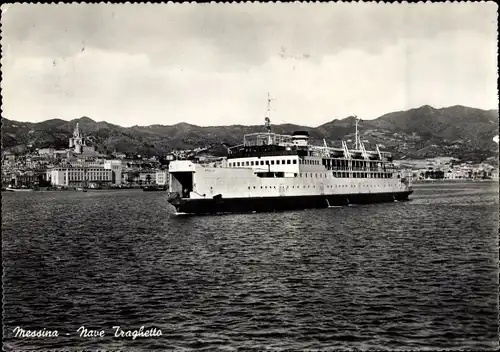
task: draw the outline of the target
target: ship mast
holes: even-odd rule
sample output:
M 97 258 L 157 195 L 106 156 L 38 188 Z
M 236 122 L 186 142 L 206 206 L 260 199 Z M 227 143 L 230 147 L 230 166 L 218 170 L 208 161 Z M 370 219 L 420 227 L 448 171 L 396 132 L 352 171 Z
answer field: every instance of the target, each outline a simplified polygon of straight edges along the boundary
M 268 144 L 272 144 L 271 131 L 271 122 L 270 118 L 271 110 L 271 101 L 274 99 L 271 99 L 270 94 L 269 92 L 268 94 L 267 111 L 265 119 L 265 125 L 268 135 Z
M 359 139 L 358 128 L 359 120 L 356 115 L 354 116 L 356 120 L 355 121 L 355 150 L 357 150 L 359 146 Z
M 271 112 L 271 101 L 274 99 L 271 99 L 269 92 L 268 94 L 267 111 L 265 119 L 265 126 L 268 133 L 272 132 L 271 131 L 271 122 L 270 118 Z

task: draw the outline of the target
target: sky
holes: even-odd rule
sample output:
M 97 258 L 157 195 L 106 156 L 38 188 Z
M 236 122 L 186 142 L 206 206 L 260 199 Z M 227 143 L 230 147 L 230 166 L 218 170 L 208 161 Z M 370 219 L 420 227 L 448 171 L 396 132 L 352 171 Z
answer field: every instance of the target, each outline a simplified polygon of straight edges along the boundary
M 497 81 L 497 5 L 493 3 L 456 3 L 387 4 L 368 3 L 204 4 L 24 4 L 2 5 L 2 71 L 3 117 L 14 120 L 35 122 L 55 118 L 70 120 L 83 116 L 124 126 L 160 124 L 167 125 L 183 122 L 199 125 L 264 124 L 268 92 L 272 97 L 271 120 L 273 124 L 287 123 L 314 126 L 352 115 L 365 119 L 373 119 L 390 112 L 430 105 L 436 108 L 458 105 L 487 109 L 498 108 Z

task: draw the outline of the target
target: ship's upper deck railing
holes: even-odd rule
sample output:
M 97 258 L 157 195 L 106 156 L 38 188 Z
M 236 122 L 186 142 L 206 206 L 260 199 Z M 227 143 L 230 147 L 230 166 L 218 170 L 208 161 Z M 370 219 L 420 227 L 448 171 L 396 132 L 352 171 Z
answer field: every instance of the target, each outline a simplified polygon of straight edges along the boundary
M 227 149 L 231 150 L 242 146 L 247 147 L 251 147 L 270 146 L 274 145 L 284 147 L 288 150 L 296 150 L 309 151 L 313 156 L 326 157 L 335 157 L 341 153 L 345 157 L 358 159 L 365 159 L 365 155 L 369 159 L 377 156 L 381 158 L 381 160 L 387 160 L 391 159 L 391 153 L 378 150 L 366 150 L 362 147 L 358 149 L 349 149 L 345 150 L 341 147 L 334 147 L 314 145 L 309 144 L 303 145 L 297 145 L 294 141 L 293 135 L 283 135 L 269 132 L 265 133 L 259 132 L 261 133 L 253 133 L 244 135 L 244 141 L 243 145 L 235 146 Z
M 320 156 L 325 157 L 330 157 L 339 153 L 345 154 L 344 148 L 339 148 L 323 146 L 319 146 L 309 145 L 308 148 L 312 151 L 312 155 Z M 363 150 L 347 149 L 351 157 L 356 156 L 356 155 L 363 159 L 364 159 L 363 154 Z M 391 158 L 391 153 L 387 152 L 380 152 L 381 156 L 382 156 L 382 160 Z M 374 155 L 378 155 L 378 151 L 373 151 L 367 150 L 366 152 L 368 157 Z
M 274 133 L 254 133 L 250 134 L 244 135 L 244 146 L 255 146 L 270 145 L 289 146 L 293 146 L 293 140 L 292 136 L 288 135 L 282 135 Z

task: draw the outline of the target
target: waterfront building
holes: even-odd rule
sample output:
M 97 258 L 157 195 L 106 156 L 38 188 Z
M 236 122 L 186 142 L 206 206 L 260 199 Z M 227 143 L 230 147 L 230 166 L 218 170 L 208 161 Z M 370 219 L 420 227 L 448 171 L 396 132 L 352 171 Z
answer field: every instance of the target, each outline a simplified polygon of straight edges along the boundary
M 43 172 L 41 172 L 38 170 L 30 170 L 28 171 L 22 171 L 7 173 L 2 175 L 2 185 L 9 185 L 15 187 L 26 187 L 30 188 L 34 186 L 39 184 L 44 178 Z
M 452 170 L 448 170 L 444 175 L 444 179 L 449 180 L 455 180 L 464 179 L 468 178 L 468 172 L 463 170 L 458 169 L 454 169 Z
M 401 177 L 406 178 L 410 180 L 413 180 L 418 179 L 418 174 L 412 170 L 410 169 L 400 169 Z
M 122 161 L 120 160 L 105 160 L 104 163 L 104 169 L 108 169 L 112 171 L 112 183 L 118 185 L 122 184 L 122 174 L 123 168 Z
M 102 167 L 58 167 L 48 171 L 50 182 L 53 186 L 59 186 L 80 187 L 88 185 L 88 183 L 94 183 L 100 185 L 111 185 L 113 180 L 113 173 L 111 169 L 106 169 Z
M 499 171 L 497 169 L 493 169 L 495 170 L 492 170 L 491 174 L 491 178 L 496 181 L 499 181 Z
M 15 181 L 13 177 L 13 173 L 2 173 L 2 187 L 7 186 L 9 186 L 15 184 Z
M 154 184 L 156 181 L 156 171 L 141 171 L 139 174 L 138 180 L 140 184 Z
M 156 172 L 156 184 L 161 185 L 167 185 L 168 183 L 168 172 L 165 170 L 160 170 Z

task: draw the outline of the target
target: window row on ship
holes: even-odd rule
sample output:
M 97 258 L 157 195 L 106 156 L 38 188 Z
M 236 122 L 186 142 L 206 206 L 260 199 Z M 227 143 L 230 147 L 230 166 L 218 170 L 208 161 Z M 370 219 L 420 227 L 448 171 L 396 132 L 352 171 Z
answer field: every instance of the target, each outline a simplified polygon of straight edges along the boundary
M 379 162 L 363 161 L 352 161 L 352 165 L 349 165 L 349 160 L 333 159 L 323 159 L 323 165 L 328 170 L 343 170 L 364 171 L 377 171 L 381 170 L 385 171 L 385 165 Z M 288 165 L 297 164 L 297 159 L 273 159 L 269 160 L 243 161 L 228 162 L 228 167 L 246 167 L 251 166 Z M 321 165 L 320 160 L 308 159 L 299 159 L 299 164 L 308 165 Z
M 248 166 L 269 165 L 284 165 L 297 164 L 297 159 L 285 159 L 281 160 L 277 159 L 272 159 L 274 160 L 260 160 L 260 164 L 258 159 L 257 161 L 235 162 L 229 163 L 229 167 L 241 167 Z
M 334 171 L 331 175 L 335 178 L 389 178 L 393 178 L 393 172 L 338 172 Z M 322 172 L 302 172 L 298 173 L 293 174 L 294 177 L 313 178 L 326 178 L 330 173 Z M 262 178 L 279 178 L 285 177 L 285 172 L 259 172 L 255 174 Z
M 393 173 L 387 172 L 379 172 L 375 173 L 365 172 L 332 172 L 332 176 L 336 178 L 392 178 Z M 299 177 L 310 178 L 314 177 L 318 178 L 327 178 L 327 173 L 311 173 L 306 172 L 298 174 Z M 294 175 L 296 175 L 297 178 L 297 174 Z
M 358 185 L 354 184 L 348 185 L 342 184 L 344 185 L 338 184 L 340 185 L 324 185 L 324 188 L 344 188 L 348 187 L 352 188 L 356 187 L 363 188 L 378 188 L 390 186 L 396 186 L 393 184 L 388 184 L 384 185 L 376 184 L 372 185 L 368 184 L 364 185 Z M 314 185 L 296 185 L 288 186 L 289 185 L 285 186 L 286 189 L 293 188 L 291 189 L 310 188 L 316 188 L 316 186 Z M 277 189 L 280 187 L 274 186 L 260 186 L 260 190 L 261 189 Z M 248 186 L 248 189 L 258 189 L 259 187 L 257 186 Z M 319 185 L 318 188 L 320 188 Z
M 351 169 L 357 171 L 377 171 L 381 169 L 385 170 L 385 164 L 381 162 L 373 161 L 364 161 L 354 160 L 350 161 L 345 159 L 323 159 L 322 165 L 328 170 L 347 170 Z

